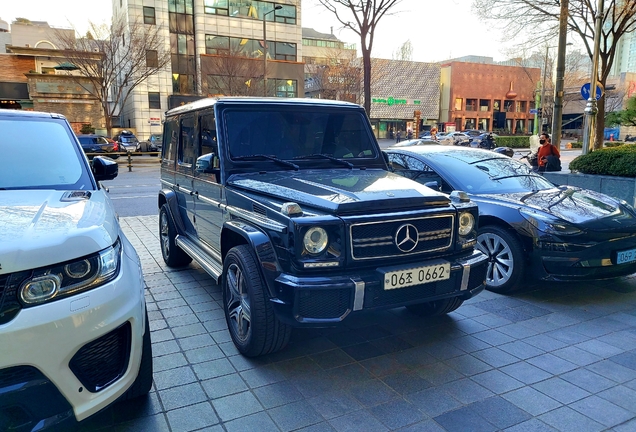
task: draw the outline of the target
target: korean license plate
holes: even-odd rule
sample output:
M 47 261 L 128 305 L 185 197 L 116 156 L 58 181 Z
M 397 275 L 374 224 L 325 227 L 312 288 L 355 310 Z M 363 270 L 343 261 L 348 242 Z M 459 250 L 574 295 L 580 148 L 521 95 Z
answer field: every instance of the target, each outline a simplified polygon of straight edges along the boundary
M 439 261 L 439 263 L 408 269 L 384 272 L 384 290 L 388 290 L 402 288 L 450 279 L 450 262 Z
M 636 261 L 636 249 L 631 249 L 629 250 L 621 251 L 617 252 L 616 259 L 616 264 L 621 264 L 628 263 Z

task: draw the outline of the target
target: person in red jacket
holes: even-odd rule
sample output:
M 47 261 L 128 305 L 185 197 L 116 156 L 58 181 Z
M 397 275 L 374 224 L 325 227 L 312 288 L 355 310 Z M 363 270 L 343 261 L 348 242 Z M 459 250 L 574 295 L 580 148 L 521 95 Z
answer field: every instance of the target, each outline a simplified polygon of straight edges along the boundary
M 545 172 L 548 165 L 550 155 L 556 158 L 557 163 L 560 159 L 560 153 L 558 148 L 551 143 L 550 138 L 547 133 L 542 133 L 540 136 L 540 141 L 541 146 L 538 151 L 537 156 L 538 164 L 540 172 Z M 555 171 L 560 169 L 554 169 Z M 552 169 L 547 169 L 549 171 Z M 557 164 L 560 165 L 560 162 Z

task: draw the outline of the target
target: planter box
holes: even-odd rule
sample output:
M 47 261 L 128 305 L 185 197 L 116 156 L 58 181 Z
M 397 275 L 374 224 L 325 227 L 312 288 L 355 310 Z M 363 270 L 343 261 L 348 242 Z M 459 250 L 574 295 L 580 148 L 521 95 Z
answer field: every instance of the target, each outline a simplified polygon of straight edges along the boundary
M 558 185 L 570 185 L 599 192 L 620 199 L 624 200 L 632 205 L 636 206 L 636 178 L 585 174 L 564 172 L 546 172 L 544 175 L 546 179 Z

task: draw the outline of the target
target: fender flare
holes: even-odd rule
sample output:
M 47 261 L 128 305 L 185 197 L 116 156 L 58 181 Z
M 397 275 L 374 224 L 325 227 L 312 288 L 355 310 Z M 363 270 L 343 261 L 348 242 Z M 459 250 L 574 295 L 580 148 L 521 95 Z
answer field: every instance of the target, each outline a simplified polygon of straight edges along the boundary
M 221 247 L 223 259 L 231 247 L 223 241 L 225 231 L 229 231 L 242 237 L 253 251 L 258 262 L 271 299 L 277 298 L 278 294 L 276 288 L 276 279 L 282 271 L 273 245 L 268 235 L 260 229 L 243 221 L 237 219 L 224 222 L 221 235 L 222 243 Z
M 180 215 L 179 211 L 176 193 L 170 189 L 163 189 L 159 191 L 158 200 L 158 205 L 159 211 L 163 205 L 162 203 L 164 200 L 166 205 L 167 204 L 169 216 L 172 220 L 177 230 L 177 234 L 182 234 L 186 232 L 185 227 L 180 217 L 175 217 L 175 215 Z

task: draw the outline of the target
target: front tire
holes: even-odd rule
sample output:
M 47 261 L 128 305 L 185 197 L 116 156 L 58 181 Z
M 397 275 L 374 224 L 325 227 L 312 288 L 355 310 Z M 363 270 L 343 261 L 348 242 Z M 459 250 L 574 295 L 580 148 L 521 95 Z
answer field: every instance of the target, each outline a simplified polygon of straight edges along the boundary
M 192 260 L 192 258 L 176 245 L 176 229 L 168 208 L 168 204 L 164 204 L 161 208 L 159 218 L 159 232 L 162 255 L 165 263 L 170 267 L 181 267 L 189 264 Z
M 486 277 L 486 289 L 493 292 L 500 293 L 508 293 L 518 288 L 518 284 L 523 278 L 524 271 L 523 254 L 523 250 L 520 242 L 516 236 L 500 226 L 488 225 L 480 228 L 476 247 L 488 256 L 489 262 Z
M 430 317 L 444 315 L 454 311 L 463 304 L 463 300 L 457 297 L 453 297 L 424 303 L 406 306 L 407 310 L 412 313 L 419 316 Z
M 291 334 L 291 327 L 280 322 L 274 313 L 273 309 L 266 292 L 266 285 L 259 270 L 257 262 L 250 247 L 246 245 L 240 245 L 231 249 L 225 257 L 222 283 L 224 310 L 229 331 L 235 345 L 241 354 L 248 357 L 254 357 L 271 353 L 281 350 L 287 345 Z

